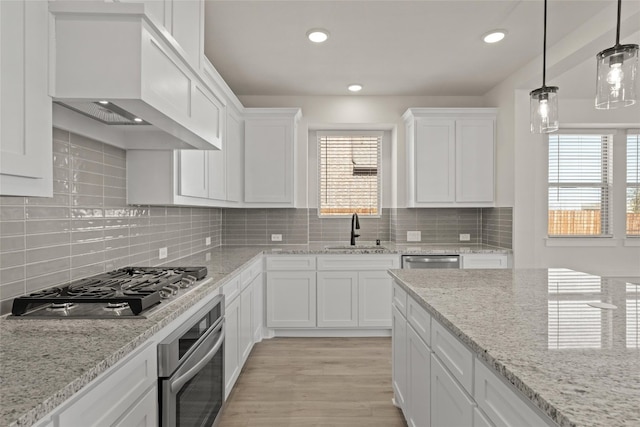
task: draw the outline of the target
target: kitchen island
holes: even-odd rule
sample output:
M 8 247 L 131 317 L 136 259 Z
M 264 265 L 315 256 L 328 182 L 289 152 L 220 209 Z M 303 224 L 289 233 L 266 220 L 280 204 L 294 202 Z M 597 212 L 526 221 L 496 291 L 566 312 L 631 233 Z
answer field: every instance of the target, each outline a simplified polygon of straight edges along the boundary
M 526 403 L 544 417 L 561 426 L 640 426 L 640 345 L 638 333 L 640 294 L 640 282 L 608 279 L 564 269 L 517 270 L 392 270 L 391 274 L 399 286 L 430 315 L 434 323 L 439 323 L 472 353 L 477 373 L 479 364 L 487 367 L 503 381 Z M 602 309 L 589 305 L 598 302 L 610 303 L 618 308 Z M 468 391 L 469 396 L 478 388 L 476 375 L 476 388 Z

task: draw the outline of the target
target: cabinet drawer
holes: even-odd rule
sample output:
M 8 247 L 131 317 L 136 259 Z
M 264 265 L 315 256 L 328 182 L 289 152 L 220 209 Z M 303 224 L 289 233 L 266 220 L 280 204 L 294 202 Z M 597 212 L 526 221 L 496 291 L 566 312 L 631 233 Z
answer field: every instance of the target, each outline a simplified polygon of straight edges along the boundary
M 270 271 L 279 270 L 285 271 L 298 270 L 316 270 L 316 256 L 270 256 L 266 258 L 266 269 Z
M 142 395 L 157 381 L 157 361 L 156 346 L 149 344 L 141 352 L 112 368 L 103 375 L 103 379 L 85 392 L 81 391 L 82 396 L 58 415 L 58 425 L 65 426 L 77 425 L 78 421 L 82 420 L 82 426 L 98 426 L 113 425 L 131 406 Z
M 259 260 L 244 269 L 241 273 L 240 278 L 241 276 L 241 288 L 243 289 L 251 283 L 255 277 L 256 277 L 261 273 L 262 269 L 262 262 L 263 261 Z
M 431 317 L 424 308 L 419 305 L 413 298 L 409 297 L 407 299 L 406 317 L 408 321 L 413 327 L 423 341 L 429 346 L 431 346 Z
M 464 254 L 462 257 L 461 268 L 468 269 L 504 269 L 508 268 L 508 256 L 505 254 Z
M 229 305 L 241 292 L 241 282 L 239 276 L 235 276 L 222 286 L 222 293 L 225 297 L 225 307 Z
M 473 373 L 473 356 L 470 350 L 465 347 L 462 343 L 443 326 L 433 318 L 431 326 L 431 337 L 432 349 L 442 362 L 470 395 L 472 393 Z
M 398 284 L 395 282 L 393 283 L 392 298 L 393 304 L 399 311 L 402 315 L 406 317 L 407 294 L 405 290 Z
M 493 425 L 487 418 L 480 409 L 476 407 L 475 409 L 474 407 L 473 418 L 473 427 L 494 427 Z
M 327 256 L 317 256 L 317 266 L 318 270 L 369 270 L 383 270 L 399 268 L 399 256 L 378 255 L 327 255 Z
M 502 380 L 480 361 L 476 359 L 474 399 L 478 405 L 487 415 L 490 420 L 498 427 L 505 427 L 510 426 L 517 427 L 548 426 L 547 422 L 540 416 L 524 401 L 519 396 L 516 391 L 507 386 Z

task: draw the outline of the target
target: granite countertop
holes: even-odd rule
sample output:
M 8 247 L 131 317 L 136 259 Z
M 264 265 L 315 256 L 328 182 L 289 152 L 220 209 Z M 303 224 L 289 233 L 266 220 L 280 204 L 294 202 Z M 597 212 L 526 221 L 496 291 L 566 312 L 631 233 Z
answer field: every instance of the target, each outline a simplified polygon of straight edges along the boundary
M 304 245 L 252 246 L 220 246 L 168 264 L 184 266 L 205 266 L 209 269 L 207 279 L 196 288 L 144 319 L 115 320 L 97 319 L 9 319 L 0 316 L 0 426 L 30 426 L 80 390 L 92 380 L 154 335 L 205 296 L 213 293 L 246 264 L 261 254 L 372 254 L 433 253 L 507 253 L 511 250 L 479 245 L 397 245 L 387 242 L 382 242 L 382 248 L 364 249 L 362 245 L 372 246 L 376 243 L 359 242 L 360 247 L 352 248 L 343 242 L 320 242 Z M 346 248 L 338 250 L 327 250 L 326 246 L 340 246 Z
M 315 242 L 304 245 L 295 245 L 273 246 L 264 252 L 266 253 L 295 254 L 411 254 L 422 254 L 426 255 L 441 254 L 499 253 L 502 254 L 509 254 L 513 250 L 482 244 L 425 244 L 417 242 L 413 243 L 400 244 L 392 242 L 381 242 L 381 246 L 377 246 L 375 242 L 358 241 L 356 246 L 352 246 L 344 242 Z
M 479 356 L 525 395 L 535 405 L 561 426 L 640 426 L 640 342 L 639 329 L 640 281 L 609 279 L 565 269 L 516 270 L 392 270 L 391 275 L 436 319 L 451 330 Z M 607 302 L 618 307 L 612 310 L 594 308 L 586 303 L 595 301 Z

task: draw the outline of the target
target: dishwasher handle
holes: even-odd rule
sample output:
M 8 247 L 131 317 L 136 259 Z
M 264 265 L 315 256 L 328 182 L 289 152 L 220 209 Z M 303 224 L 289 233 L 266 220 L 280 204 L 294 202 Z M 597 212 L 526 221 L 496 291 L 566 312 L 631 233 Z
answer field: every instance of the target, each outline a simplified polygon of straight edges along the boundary
M 423 255 L 421 256 L 402 256 L 402 268 L 408 269 L 415 268 L 460 268 L 460 255 Z

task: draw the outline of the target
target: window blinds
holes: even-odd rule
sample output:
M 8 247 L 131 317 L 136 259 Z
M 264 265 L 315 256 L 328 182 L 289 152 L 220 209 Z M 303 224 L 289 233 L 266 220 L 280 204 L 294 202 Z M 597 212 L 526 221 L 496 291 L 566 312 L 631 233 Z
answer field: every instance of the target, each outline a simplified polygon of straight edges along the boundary
M 627 214 L 626 227 L 626 233 L 630 236 L 640 236 L 640 134 L 627 134 L 627 165 L 626 210 Z
M 610 212 L 611 174 L 611 135 L 565 134 L 549 135 L 548 216 L 548 235 L 553 236 L 580 236 L 609 235 L 611 226 Z
M 354 212 L 358 214 L 376 216 L 380 214 L 380 186 L 381 142 L 382 134 L 365 135 L 355 134 L 330 135 L 318 134 L 319 158 L 319 207 L 321 216 L 329 216 L 350 215 Z
M 640 348 L 640 286 L 629 283 L 626 286 L 627 295 L 626 304 L 626 348 Z

